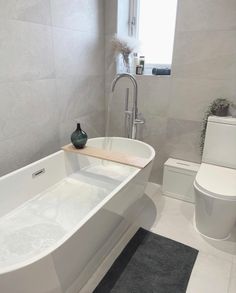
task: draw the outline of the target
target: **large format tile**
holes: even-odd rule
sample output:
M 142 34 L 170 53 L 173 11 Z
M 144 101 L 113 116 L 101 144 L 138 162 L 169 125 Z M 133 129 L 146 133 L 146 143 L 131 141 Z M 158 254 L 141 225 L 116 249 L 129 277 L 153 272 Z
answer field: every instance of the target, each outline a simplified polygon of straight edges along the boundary
M 44 157 L 59 150 L 59 134 L 58 123 L 52 119 L 46 123 L 42 123 L 39 125 L 30 125 L 27 132 L 23 133 L 22 134 L 0 142 L 0 150 L 1 148 L 0 157 L 0 176 L 6 174 L 10 172 L 18 169 Z
M 112 34 L 112 35 L 116 33 L 117 31 L 117 8 L 118 2 L 115 0 L 105 0 L 105 33 L 108 34 Z
M 57 79 L 56 83 L 57 85 L 57 104 L 59 108 L 60 114 L 60 120 L 63 121 L 75 119 L 80 116 L 84 116 L 97 111 L 104 111 L 105 106 L 104 89 L 104 76 L 94 76 L 78 75 L 76 76 L 61 79 Z
M 70 30 L 66 30 L 57 28 L 53 28 L 53 34 L 55 53 L 55 61 L 56 73 L 57 77 L 63 77 L 76 75 L 80 74 L 93 75 L 104 75 L 104 37 L 93 33 L 82 32 Z
M 179 0 L 178 12 L 177 17 L 177 31 L 194 30 L 220 30 L 225 29 L 227 30 L 236 29 L 236 2 L 233 0 L 197 0 Z
M 150 181 L 155 183 L 162 184 L 163 180 L 164 163 L 166 162 L 169 157 L 170 156 L 166 153 L 165 146 L 166 145 L 162 145 L 162 146 L 157 147 L 156 151 L 156 155 L 155 159 L 153 163 L 152 171 L 150 177 Z
M 163 166 L 165 161 L 167 160 L 168 156 L 166 152 L 166 144 L 167 122 L 168 122 L 167 118 L 160 116 L 152 115 L 144 111 L 143 116 L 145 119 L 145 124 L 138 126 L 138 139 L 139 139 L 153 146 L 156 152 L 156 156 L 153 165 L 151 176 L 151 181 L 158 183 L 162 183 L 163 170 Z
M 234 31 L 200 31 L 178 32 L 176 33 L 176 37 L 172 67 L 172 74 L 174 77 L 197 78 L 228 79 L 233 75 L 236 64 L 236 30 Z
M 106 87 L 106 91 L 110 92 L 111 88 L 112 81 L 115 77 L 116 73 L 116 56 L 112 48 L 111 40 L 113 36 L 113 34 L 109 34 L 105 36 L 105 73 Z
M 172 91 L 168 116 L 172 118 L 182 119 L 196 121 L 202 121 L 205 112 L 212 101 L 217 98 L 222 98 L 235 99 L 235 95 L 234 88 L 233 84 L 230 79 L 226 80 L 199 79 L 195 78 L 173 78 L 172 85 Z
M 14 21 L 0 21 L 0 38 L 1 42 L 0 59 L 1 66 L 0 67 L 0 82 L 24 80 L 30 80 L 51 78 L 54 77 L 53 47 L 52 42 L 52 33 L 50 27 L 36 24 Z
M 185 120 L 177 119 L 168 119 L 166 138 L 166 142 L 165 147 L 166 153 L 168 153 L 170 157 L 196 162 L 200 162 L 201 158 L 200 149 L 200 139 L 201 123 L 196 121 Z
M 10 20 L 15 19 L 13 20 L 18 20 L 28 22 L 32 22 L 46 25 L 50 25 L 51 24 L 50 1 L 51 0 L 10 0 L 4 1 L 6 0 L 0 0 L 0 15 L 2 19 L 4 18 Z
M 168 76 L 169 77 L 144 76 L 141 78 L 137 76 L 137 79 L 139 88 L 139 108 L 141 112 L 145 113 L 159 116 L 166 117 L 169 104 L 170 97 L 171 91 L 171 84 L 172 78 Z
M 13 1 L 12 1 L 14 6 L 12 8 L 12 18 L 15 19 L 28 22 L 33 22 L 46 25 L 51 25 L 51 19 L 50 0 L 19 0 L 15 0 Z
M 156 203 L 156 212 L 157 216 L 155 221 L 151 229 L 154 232 L 170 238 L 195 248 L 207 254 L 210 254 L 214 256 L 219 257 L 227 261 L 232 262 L 233 258 L 236 254 L 236 244 L 235 235 L 229 239 L 224 241 L 220 241 L 210 240 L 204 237 L 197 232 L 194 226 L 194 205 L 183 201 L 163 196 L 159 193 L 152 197 L 153 202 Z
M 141 112 L 144 118 L 145 123 L 140 125 L 138 125 L 138 129 L 139 139 L 149 144 L 155 148 L 157 152 L 158 150 L 159 152 L 160 148 L 164 146 L 166 142 L 167 124 L 167 118 L 165 117 L 154 115 L 145 112 Z
M 199 252 L 197 259 L 194 266 L 188 286 L 187 293 L 199 293 L 197 292 L 206 293 L 228 293 L 228 288 L 230 276 L 231 263 L 230 262 L 215 256 L 201 252 Z
M 0 111 L 0 141 L 29 132 L 32 126 L 46 124 L 52 121 L 58 121 L 59 115 L 56 98 L 56 88 L 54 80 L 39 80 L 36 81 L 0 83 L 0 97 L 2 97 Z
M 99 34 L 104 34 L 104 12 L 103 1 L 97 0 L 89 0 L 85 1 L 77 0 L 51 0 L 52 19 L 52 23 L 54 26 L 86 32 L 93 32 Z

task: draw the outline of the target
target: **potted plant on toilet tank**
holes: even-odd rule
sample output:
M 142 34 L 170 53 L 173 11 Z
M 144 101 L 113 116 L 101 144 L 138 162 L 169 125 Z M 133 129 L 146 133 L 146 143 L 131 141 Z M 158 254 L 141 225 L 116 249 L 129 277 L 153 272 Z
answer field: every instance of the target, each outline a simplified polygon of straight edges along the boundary
M 212 115 L 219 116 L 227 116 L 228 114 L 229 107 L 231 104 L 232 103 L 228 100 L 224 98 L 217 98 L 210 104 L 206 112 L 205 113 L 203 120 L 201 135 L 201 139 L 200 144 L 201 153 L 203 153 L 204 144 L 208 117 Z

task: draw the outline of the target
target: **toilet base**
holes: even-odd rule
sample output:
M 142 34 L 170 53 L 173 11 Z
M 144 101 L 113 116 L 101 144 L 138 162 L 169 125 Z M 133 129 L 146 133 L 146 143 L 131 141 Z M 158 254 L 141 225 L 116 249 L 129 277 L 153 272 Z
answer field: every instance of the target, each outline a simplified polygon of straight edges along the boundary
M 199 234 L 205 238 L 209 239 L 210 240 L 219 241 L 223 241 L 227 240 L 231 237 L 231 233 L 229 233 L 226 237 L 222 238 L 214 238 L 206 235 L 198 230 L 197 226 L 196 225 L 195 214 L 194 212 L 193 224 L 195 231 Z
M 204 236 L 210 239 L 219 240 L 224 240 L 230 237 L 230 234 L 234 226 L 236 219 L 236 201 L 223 200 L 215 197 L 213 197 L 203 191 L 199 190 L 197 186 L 194 183 L 195 199 L 195 217 L 196 229 Z

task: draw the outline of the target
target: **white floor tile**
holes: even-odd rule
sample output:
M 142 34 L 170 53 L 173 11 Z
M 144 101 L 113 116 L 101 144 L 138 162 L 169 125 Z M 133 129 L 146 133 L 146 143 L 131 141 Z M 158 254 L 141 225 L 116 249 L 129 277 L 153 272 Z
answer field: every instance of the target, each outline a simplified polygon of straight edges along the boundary
M 152 185 L 146 190 L 147 198 L 146 202 L 147 206 L 144 214 L 140 216 L 138 223 L 145 228 L 153 232 L 164 236 L 198 249 L 199 253 L 195 264 L 192 273 L 189 283 L 187 293 L 236 293 L 236 227 L 231 238 L 225 241 L 215 241 L 205 238 L 196 231 L 193 224 L 194 210 L 194 205 L 190 203 L 167 197 L 162 196 L 160 187 Z M 115 249 L 111 254 L 88 283 L 86 290 L 91 290 L 96 286 L 110 266 L 118 254 Z M 80 291 L 84 293 L 88 293 L 88 291 Z
M 218 241 L 212 240 L 202 236 L 195 230 L 194 225 L 194 206 L 193 204 L 163 196 L 156 194 L 156 198 L 152 195 L 152 201 L 156 202 L 157 214 L 157 219 L 151 228 L 151 231 L 193 247 L 201 251 L 215 255 L 225 259 L 231 262 L 236 254 L 236 250 L 235 231 L 231 238 L 227 240 L 223 241 Z
M 188 286 L 187 293 L 227 293 L 228 291 L 229 282 L 230 278 L 230 274 L 232 263 L 230 262 L 215 256 L 201 252 L 200 251 L 194 266 Z

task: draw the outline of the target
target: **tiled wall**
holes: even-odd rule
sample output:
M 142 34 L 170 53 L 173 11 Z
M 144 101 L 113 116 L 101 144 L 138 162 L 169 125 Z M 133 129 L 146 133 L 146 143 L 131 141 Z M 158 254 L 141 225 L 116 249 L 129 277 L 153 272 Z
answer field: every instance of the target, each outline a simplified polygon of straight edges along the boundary
M 171 77 L 141 76 L 137 77 L 139 88 L 139 108 L 146 120 L 146 124 L 141 131 L 140 138 L 154 146 L 157 153 L 151 180 L 158 183 L 162 181 L 162 165 L 168 157 L 173 157 L 192 161 L 201 162 L 199 147 L 201 123 L 204 112 L 212 100 L 219 97 L 225 97 L 236 102 L 236 0 L 178 0 L 178 7 L 176 33 L 173 57 L 172 73 Z M 112 105 L 111 134 L 116 135 L 123 135 L 123 127 L 124 91 L 127 85 L 124 81 L 117 89 Z M 109 74 L 107 85 L 114 76 L 114 72 Z
M 104 36 L 104 5 L 103 0 L 8 0 L 0 2 L 0 175 L 7 173 L 58 150 L 62 144 L 69 143 L 70 135 L 75 127 L 75 120 L 78 119 L 90 137 L 104 134 Z
M 9 0 L 0 2 L 0 139 L 0 176 L 38 159 L 59 149 L 61 145 L 69 142 L 69 137 L 75 126 L 75 120 L 78 119 L 90 137 L 104 135 L 105 114 L 104 85 L 105 89 L 106 104 L 109 97 L 111 82 L 115 75 L 115 63 L 110 48 L 110 39 L 117 30 L 117 10 L 125 17 L 127 11 L 122 11 L 117 5 L 117 0 Z M 154 146 L 157 152 L 152 181 L 161 182 L 163 163 L 169 156 L 200 162 L 199 138 L 202 116 L 210 101 L 218 97 L 226 97 L 236 102 L 236 0 L 179 0 L 172 77 L 141 76 L 137 77 L 139 86 L 139 108 L 146 120 L 146 124 L 140 131 L 140 138 Z M 123 80 L 117 88 L 112 105 L 112 112 L 110 124 L 110 135 L 123 135 L 123 119 L 125 82 Z M 129 0 L 122 0 L 123 4 Z

